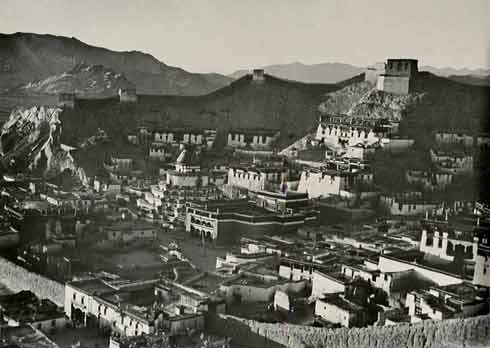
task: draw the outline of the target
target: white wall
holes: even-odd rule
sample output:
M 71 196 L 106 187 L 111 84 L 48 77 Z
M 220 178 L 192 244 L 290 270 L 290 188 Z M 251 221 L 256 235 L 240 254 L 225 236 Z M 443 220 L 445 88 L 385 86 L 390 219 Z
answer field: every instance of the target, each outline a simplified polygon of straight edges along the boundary
M 380 272 L 397 272 L 414 269 L 415 270 L 424 277 L 430 279 L 440 286 L 462 283 L 462 279 L 451 275 L 442 273 L 434 269 L 435 270 L 428 269 L 416 264 L 390 259 L 385 256 L 381 255 L 379 259 L 379 264 L 378 264 Z
M 326 293 L 331 293 L 344 292 L 345 288 L 345 284 L 339 281 L 333 279 L 317 271 L 313 271 L 312 286 L 312 292 L 311 297 L 318 297 Z
M 475 266 L 474 273 L 473 284 L 478 285 L 480 285 L 490 287 L 490 258 L 486 258 L 486 257 L 481 255 L 477 255 L 475 261 Z
M 328 303 L 321 300 L 317 300 L 315 304 L 315 314 L 328 321 L 333 323 L 337 323 L 345 327 L 349 327 L 350 318 L 351 316 L 349 312 L 342 309 L 338 307 Z
M 297 192 L 308 193 L 308 198 L 317 198 L 322 196 L 326 197 L 330 195 L 340 195 L 340 191 L 345 185 L 345 179 L 337 175 L 326 175 L 319 173 L 303 171 L 301 174 Z

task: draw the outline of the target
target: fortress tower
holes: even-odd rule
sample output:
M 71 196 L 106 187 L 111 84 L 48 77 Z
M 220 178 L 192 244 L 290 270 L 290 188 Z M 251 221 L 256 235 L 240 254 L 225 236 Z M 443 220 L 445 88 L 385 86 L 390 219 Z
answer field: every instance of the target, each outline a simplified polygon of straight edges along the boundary
M 252 77 L 252 81 L 258 83 L 262 83 L 264 80 L 264 70 L 262 69 L 254 69 L 253 72 Z
M 385 72 L 377 77 L 377 89 L 384 92 L 402 95 L 407 95 L 410 91 L 411 82 L 418 75 L 418 61 L 415 59 L 388 59 L 385 65 Z
M 134 88 L 127 88 L 123 89 L 119 89 L 118 94 L 119 94 L 120 102 L 137 102 L 138 99 L 136 93 L 136 89 Z
M 59 95 L 58 93 L 58 98 L 57 105 L 60 107 L 65 107 L 73 109 L 75 106 L 75 94 L 73 93 L 60 93 Z

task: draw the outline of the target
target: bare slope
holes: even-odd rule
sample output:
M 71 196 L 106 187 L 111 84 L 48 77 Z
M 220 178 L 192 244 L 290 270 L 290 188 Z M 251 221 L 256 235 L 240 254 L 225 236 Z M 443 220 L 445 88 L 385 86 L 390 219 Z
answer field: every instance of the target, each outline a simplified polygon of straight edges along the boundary
M 31 82 L 45 79 L 51 76 L 61 74 L 74 68 L 77 64 L 82 63 L 90 65 L 102 65 L 126 76 L 128 80 L 135 84 L 139 93 L 154 94 L 201 95 L 217 89 L 229 83 L 232 79 L 216 74 L 194 74 L 179 68 L 169 66 L 159 61 L 151 55 L 137 51 L 123 52 L 118 52 L 99 47 L 92 46 L 73 38 L 49 35 L 42 35 L 27 33 L 17 33 L 9 35 L 0 34 L 0 92 Z
M 127 80 L 125 76 L 101 65 L 95 65 L 79 64 L 71 70 L 58 75 L 54 75 L 42 80 L 28 83 L 17 88 L 12 92 L 21 94 L 34 95 L 66 93 L 75 93 L 77 97 L 86 98 L 97 98 L 108 97 L 117 95 L 120 88 L 134 88 L 134 84 Z

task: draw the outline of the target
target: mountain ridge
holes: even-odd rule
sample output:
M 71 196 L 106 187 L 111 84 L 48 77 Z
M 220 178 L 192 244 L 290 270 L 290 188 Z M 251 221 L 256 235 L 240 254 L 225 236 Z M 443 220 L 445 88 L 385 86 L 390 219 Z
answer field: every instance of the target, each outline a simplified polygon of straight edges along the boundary
M 193 95 L 205 94 L 224 86 L 232 80 L 219 74 L 199 74 L 188 72 L 181 68 L 169 66 L 147 53 L 138 51 L 114 51 L 106 48 L 91 45 L 77 39 L 47 34 L 20 33 L 0 34 L 0 92 L 27 83 L 44 79 L 68 71 L 78 64 L 82 63 L 90 65 L 102 65 L 126 76 L 136 87 L 138 92 L 146 94 L 170 94 Z
M 82 63 L 78 63 L 75 67 L 68 71 L 61 74 L 49 76 L 45 79 L 28 83 L 19 87 L 9 90 L 8 93 L 15 94 L 37 95 L 67 93 L 73 93 L 79 98 L 103 98 L 117 95 L 119 89 L 134 88 L 134 84 L 127 80 L 125 76 L 101 65 L 89 65 Z
M 261 67 L 265 72 L 280 78 L 309 83 L 337 83 L 364 72 L 365 68 L 346 63 L 336 62 L 330 62 L 314 64 L 304 64 L 300 62 L 292 62 L 292 63 L 268 65 Z M 419 71 L 426 71 L 442 77 L 447 77 L 463 83 L 476 84 L 485 84 L 490 74 L 490 69 L 476 68 L 478 69 L 444 67 L 440 68 L 427 65 L 419 67 Z M 243 69 L 235 71 L 228 77 L 239 78 L 250 72 Z

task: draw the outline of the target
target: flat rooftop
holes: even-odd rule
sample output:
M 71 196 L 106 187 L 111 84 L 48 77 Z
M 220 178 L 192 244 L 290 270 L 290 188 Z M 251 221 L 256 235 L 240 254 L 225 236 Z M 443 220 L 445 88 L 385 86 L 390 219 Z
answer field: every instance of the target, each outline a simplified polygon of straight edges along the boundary
M 89 279 L 69 282 L 68 285 L 76 288 L 90 295 L 107 293 L 115 291 L 115 289 L 109 285 L 104 281 L 98 278 L 93 278 Z
M 453 284 L 444 286 L 434 287 L 432 288 L 434 289 L 457 297 L 457 300 L 467 301 L 469 302 L 485 298 L 487 298 L 486 289 L 482 289 L 477 287 L 472 284 L 465 282 L 458 284 Z
M 284 192 L 272 191 L 258 191 L 257 194 L 259 196 L 265 196 L 277 198 L 282 199 L 304 199 L 308 200 L 308 194 L 294 191 L 287 190 L 289 191 Z
M 198 276 L 190 279 L 183 284 L 184 285 L 205 293 L 211 293 L 218 289 L 220 284 L 227 278 L 211 273 L 206 272 Z
M 326 294 L 328 295 L 324 295 L 324 296 L 321 300 L 327 303 L 349 312 L 354 312 L 365 311 L 364 307 L 361 306 L 340 296 L 339 294 Z
M 414 264 L 420 267 L 432 269 L 436 271 L 442 272 L 454 277 L 461 278 L 457 268 L 453 264 L 439 258 L 435 256 L 428 255 L 418 250 L 409 250 L 380 255 L 383 257 L 394 259 L 408 263 Z
M 229 286 L 232 285 L 251 286 L 263 288 L 269 288 L 275 285 L 284 283 L 287 281 L 280 279 L 282 280 L 276 279 L 268 281 L 253 275 L 249 275 L 242 273 L 238 277 L 225 281 L 224 284 Z

